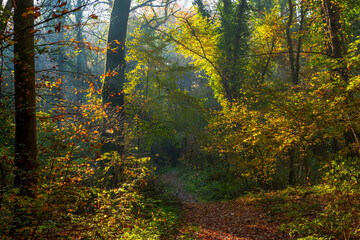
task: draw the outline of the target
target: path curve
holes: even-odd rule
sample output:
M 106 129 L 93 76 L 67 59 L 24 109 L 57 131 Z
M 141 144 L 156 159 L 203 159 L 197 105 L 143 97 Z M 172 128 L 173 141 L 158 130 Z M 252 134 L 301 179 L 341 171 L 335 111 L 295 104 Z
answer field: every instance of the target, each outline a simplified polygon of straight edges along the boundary
M 264 211 L 255 204 L 254 200 L 244 197 L 236 200 L 217 202 L 205 203 L 201 203 L 189 193 L 184 190 L 183 183 L 178 177 L 178 173 L 176 171 L 164 173 L 160 177 L 162 182 L 175 188 L 175 195 L 182 204 L 184 215 L 184 225 L 180 232 L 183 237 L 185 231 L 188 235 L 189 229 L 197 229 L 191 233 L 196 239 L 213 240 L 277 240 L 290 239 L 288 235 L 279 231 L 279 225 L 271 221 Z M 175 237 L 175 239 L 185 239 L 182 237 Z

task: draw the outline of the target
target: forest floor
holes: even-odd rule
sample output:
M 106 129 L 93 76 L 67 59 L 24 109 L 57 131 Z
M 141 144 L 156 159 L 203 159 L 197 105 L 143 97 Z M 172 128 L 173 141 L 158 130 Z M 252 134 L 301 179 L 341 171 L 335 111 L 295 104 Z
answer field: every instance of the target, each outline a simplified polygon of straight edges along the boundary
M 245 240 L 262 239 L 267 240 L 274 239 L 278 240 L 285 239 L 290 239 L 287 233 L 279 231 L 279 225 L 271 220 L 267 215 L 266 211 L 256 204 L 251 198 L 247 197 L 240 198 L 236 200 L 204 203 L 200 202 L 193 196 L 189 193 L 185 191 L 183 184 L 176 171 L 164 173 L 160 177 L 161 181 L 165 184 L 174 188 L 174 195 L 181 203 L 184 216 L 184 221 L 183 225 L 179 230 L 179 235 L 174 239 L 193 239 L 220 240 L 224 239 L 231 240 Z

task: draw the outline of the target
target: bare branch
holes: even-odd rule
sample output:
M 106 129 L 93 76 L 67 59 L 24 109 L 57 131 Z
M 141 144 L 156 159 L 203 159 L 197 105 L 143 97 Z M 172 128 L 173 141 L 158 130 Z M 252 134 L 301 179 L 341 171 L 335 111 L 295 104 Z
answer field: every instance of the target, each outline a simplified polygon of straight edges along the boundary
M 195 55 L 206 60 L 216 71 L 221 77 L 222 75 L 222 71 L 217 67 L 215 63 L 208 58 L 204 52 L 203 53 L 199 53 L 199 52 L 191 48 L 185 44 L 174 38 L 174 37 L 162 30 L 154 27 L 149 24 L 149 27 L 154 30 L 159 32 L 170 39 L 171 40 L 175 43 L 183 47 Z M 145 18 L 145 19 L 147 22 L 149 21 Z
M 153 2 L 156 0 L 147 0 L 147 1 L 143 3 L 136 6 L 129 11 L 132 12 L 140 8 L 145 7 L 167 7 L 172 3 L 176 2 L 176 0 L 167 1 L 165 2 L 161 2 L 161 4 L 159 5 L 153 5 Z
M 55 16 L 44 20 L 31 26 L 28 26 L 24 28 L 17 32 L 13 32 L 4 36 L 3 35 L 0 39 L 0 43 L 6 39 L 20 32 L 22 32 L 30 28 L 34 28 L 35 27 L 51 21 L 55 19 L 60 18 L 64 16 L 74 12 L 79 11 L 84 7 L 94 3 L 96 2 L 92 2 L 92 3 L 82 5 L 74 9 L 67 11 L 62 12 L 61 14 Z

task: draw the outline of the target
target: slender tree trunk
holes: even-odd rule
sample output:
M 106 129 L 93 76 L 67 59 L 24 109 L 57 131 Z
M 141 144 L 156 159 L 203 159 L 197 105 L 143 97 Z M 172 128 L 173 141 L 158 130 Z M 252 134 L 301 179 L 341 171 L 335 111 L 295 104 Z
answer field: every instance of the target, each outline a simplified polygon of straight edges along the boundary
M 77 80 L 80 84 L 79 90 L 76 95 L 76 98 L 77 104 L 81 104 L 84 100 L 85 97 L 84 90 L 89 88 L 89 85 L 86 80 L 84 76 L 84 71 L 85 73 L 87 69 L 86 64 L 86 60 L 85 49 L 83 46 L 83 26 L 82 28 L 83 13 L 82 11 L 78 11 L 74 13 L 75 17 L 75 24 L 77 25 L 76 34 L 76 41 L 78 45 L 80 51 L 76 57 L 76 64 Z M 81 6 L 82 4 L 82 0 L 77 0 L 75 7 L 77 8 Z
M 29 11 L 29 8 L 33 7 L 33 0 L 17 0 L 14 14 L 14 27 L 15 35 L 14 39 L 15 43 L 14 47 L 15 63 L 15 147 L 15 187 L 20 187 L 22 194 L 28 195 L 32 195 L 31 187 L 36 184 L 37 156 L 36 119 L 35 67 L 34 56 L 34 35 L 32 32 L 32 27 L 34 23 L 34 19 L 32 15 L 24 18 L 23 14 Z
M 206 8 L 202 0 L 194 0 L 193 4 L 198 6 L 199 11 L 202 16 L 202 17 L 206 17 L 206 18 L 210 19 L 210 17 L 211 17 L 209 12 Z
M 289 58 L 291 74 L 292 82 L 294 86 L 298 85 L 299 83 L 299 78 L 297 72 L 296 74 L 295 66 L 294 49 L 293 42 L 291 34 L 291 28 L 293 20 L 293 16 L 294 8 L 292 1 L 293 0 L 288 0 L 289 14 L 288 20 L 287 23 L 286 32 L 287 42 L 289 54 Z
M 225 98 L 229 101 L 230 105 L 234 100 L 231 84 L 232 78 L 231 80 L 232 62 L 231 64 L 232 56 L 232 40 L 231 42 L 232 30 L 231 18 L 232 12 L 232 2 L 229 0 L 223 0 L 222 22 L 222 24 L 224 35 L 223 34 L 224 41 L 225 61 L 223 64 L 224 66 L 223 71 L 223 75 L 221 80 L 225 93 Z
M 11 10 L 13 6 L 12 4 L 12 0 L 8 0 L 5 5 L 0 14 L 1 14 L 0 29 L 0 36 L 3 36 L 5 33 L 6 28 L 11 14 Z M 2 87 L 3 75 L 3 66 L 4 62 L 3 51 L 3 45 L 2 41 L 0 44 L 1 52 L 0 51 L 1 56 L 1 60 L 0 77 L 0 99 L 2 99 L 3 85 Z M 3 1 L 2 0 L 1 3 L 1 7 L 3 3 Z
M 11 10 L 13 7 L 12 0 L 8 0 L 6 3 L 2 13 L 2 18 L 0 22 L 0 35 L 4 35 L 6 28 L 7 24 L 11 14 Z
M 289 177 L 288 181 L 289 185 L 294 185 L 296 181 L 295 170 L 295 149 L 294 147 L 289 150 Z
M 286 36 L 288 48 L 291 77 L 292 84 L 296 93 L 299 89 L 298 86 L 300 82 L 299 76 L 300 70 L 300 53 L 302 45 L 302 39 L 301 35 L 302 33 L 304 22 L 305 14 L 302 6 L 300 6 L 301 10 L 300 21 L 299 29 L 298 30 L 300 35 L 298 39 L 297 38 L 297 43 L 296 52 L 293 50 L 295 49 L 294 42 L 292 36 L 291 28 L 293 23 L 294 13 L 294 7 L 293 0 L 288 0 L 289 15 L 286 27 Z M 289 151 L 289 177 L 288 181 L 290 185 L 294 185 L 296 182 L 295 166 L 296 158 L 296 151 L 298 148 L 293 145 Z

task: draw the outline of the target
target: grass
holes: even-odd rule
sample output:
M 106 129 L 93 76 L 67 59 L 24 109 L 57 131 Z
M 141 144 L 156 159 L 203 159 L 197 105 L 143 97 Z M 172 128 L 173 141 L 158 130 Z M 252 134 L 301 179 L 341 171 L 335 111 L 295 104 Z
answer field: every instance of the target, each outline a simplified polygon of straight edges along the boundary
M 356 239 L 360 238 L 360 193 L 353 194 L 343 193 L 337 192 L 327 185 L 319 185 L 312 187 L 303 187 L 289 188 L 284 190 L 268 193 L 261 193 L 253 195 L 257 203 L 264 208 L 272 219 L 280 224 L 283 231 L 289 232 L 290 236 L 300 239 Z
M 352 174 L 349 178 L 349 172 L 338 171 L 327 175 L 326 183 L 313 186 L 298 186 L 276 191 L 266 192 L 259 190 L 248 193 L 246 197 L 253 198 L 267 213 L 271 217 L 272 221 L 279 223 L 282 231 L 289 233 L 290 237 L 297 239 L 360 239 L 360 190 L 356 175 Z M 182 177 L 186 185 L 186 189 L 195 194 L 201 200 L 205 202 L 227 200 L 241 197 L 246 191 L 251 190 L 242 180 L 237 178 L 232 174 L 217 168 L 216 172 L 207 170 L 190 172 L 180 171 Z M 344 175 L 346 181 L 343 181 Z
M 183 180 L 185 184 L 185 189 L 190 192 L 197 196 L 200 201 L 206 202 L 226 200 L 236 199 L 250 189 L 248 189 L 244 181 L 239 178 L 233 173 L 223 169 L 211 170 L 206 169 L 201 171 L 180 171 L 180 175 Z

